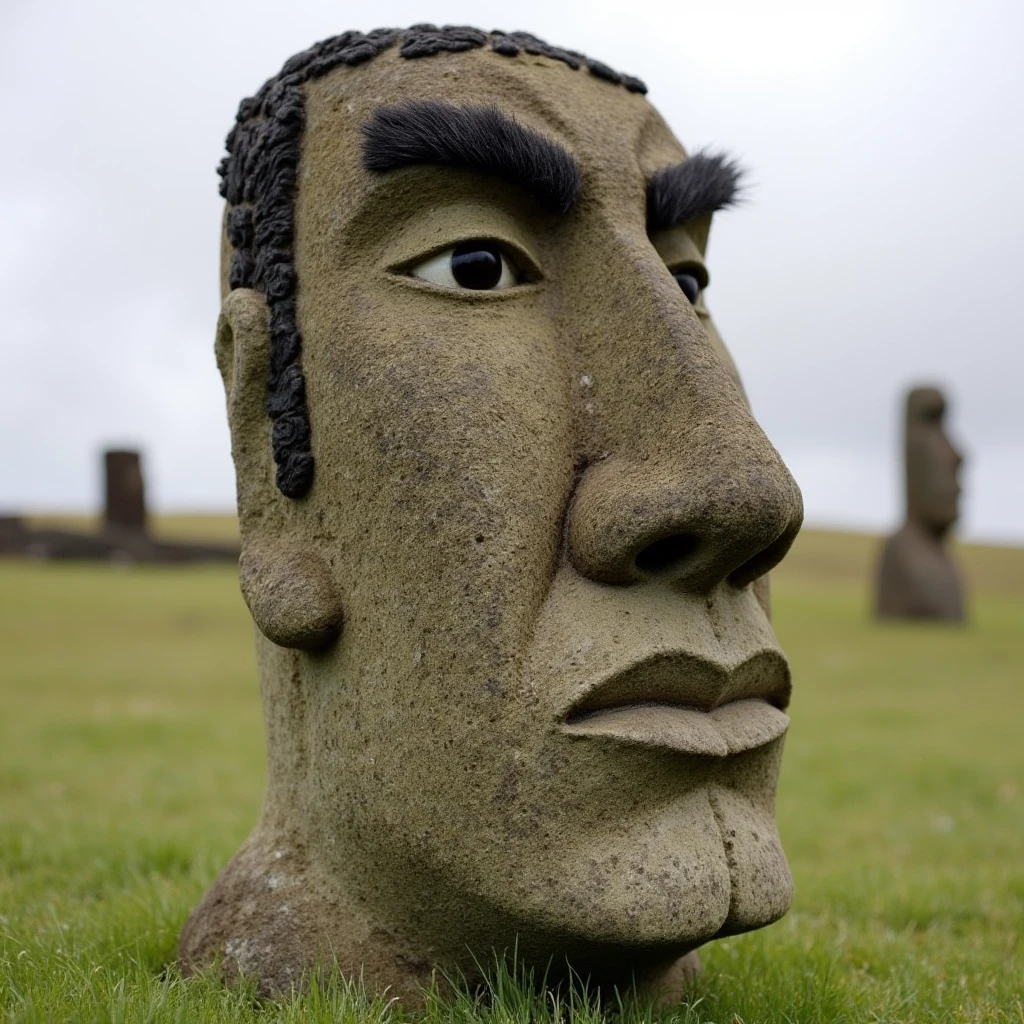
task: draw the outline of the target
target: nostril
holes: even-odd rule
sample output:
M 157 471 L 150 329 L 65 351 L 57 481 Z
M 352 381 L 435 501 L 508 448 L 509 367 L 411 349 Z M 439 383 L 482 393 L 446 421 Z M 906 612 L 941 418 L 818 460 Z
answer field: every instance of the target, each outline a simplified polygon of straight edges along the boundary
M 635 565 L 640 572 L 651 575 L 662 575 L 672 572 L 696 550 L 698 542 L 696 537 L 686 534 L 677 534 L 668 536 L 653 542 L 641 550 L 635 557 Z

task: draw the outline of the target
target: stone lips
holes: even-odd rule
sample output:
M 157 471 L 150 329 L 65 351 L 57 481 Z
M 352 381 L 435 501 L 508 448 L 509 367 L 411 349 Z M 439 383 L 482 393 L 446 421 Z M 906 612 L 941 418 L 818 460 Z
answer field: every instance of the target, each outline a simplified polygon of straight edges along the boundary
M 582 737 L 601 737 L 644 746 L 662 747 L 686 754 L 722 758 L 761 747 L 781 738 L 789 727 L 789 717 L 762 700 L 739 700 L 706 712 L 682 705 L 659 702 L 634 703 L 604 708 L 574 716 L 566 723 L 565 732 Z
M 788 665 L 775 649 L 757 653 L 731 671 L 683 651 L 672 653 L 658 652 L 594 684 L 566 715 L 564 731 L 578 737 L 599 737 L 634 744 L 668 748 L 681 753 L 721 758 L 758 748 L 783 737 L 790 721 L 782 710 L 788 703 L 791 686 Z

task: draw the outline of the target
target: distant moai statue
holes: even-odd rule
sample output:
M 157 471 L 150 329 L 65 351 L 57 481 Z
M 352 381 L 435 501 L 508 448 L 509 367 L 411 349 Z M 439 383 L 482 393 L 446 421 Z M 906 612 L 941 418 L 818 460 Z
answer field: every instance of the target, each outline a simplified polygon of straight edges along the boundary
M 105 497 L 103 529 L 121 531 L 128 530 L 141 533 L 146 532 L 147 518 L 140 452 L 131 450 L 109 450 L 104 452 Z
M 906 397 L 905 437 L 906 520 L 902 527 L 884 544 L 878 575 L 875 610 L 878 618 L 921 618 L 960 621 L 964 619 L 962 583 L 944 543 L 951 528 L 957 520 L 960 491 L 958 472 L 964 459 L 945 433 L 943 424 L 947 403 L 941 391 L 931 386 L 910 389 Z
M 231 543 L 178 541 L 155 538 L 149 532 L 140 453 L 129 450 L 107 450 L 103 456 L 105 500 L 101 528 L 95 532 L 83 532 L 31 525 L 17 515 L 0 511 L 0 554 L 51 560 L 113 561 L 122 564 L 143 563 L 238 562 L 239 546 Z
M 0 554 L 20 553 L 24 547 L 27 534 L 25 524 L 21 517 L 12 514 L 0 513 Z

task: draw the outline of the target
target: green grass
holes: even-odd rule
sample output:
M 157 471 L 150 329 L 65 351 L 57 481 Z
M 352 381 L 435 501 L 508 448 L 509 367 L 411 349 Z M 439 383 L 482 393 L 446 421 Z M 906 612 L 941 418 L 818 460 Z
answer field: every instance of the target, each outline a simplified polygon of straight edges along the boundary
M 779 822 L 798 888 L 792 913 L 770 929 L 713 944 L 703 952 L 705 969 L 690 1004 L 670 1013 L 597 1004 L 586 992 L 540 997 L 498 970 L 490 1005 L 464 997 L 433 997 L 423 1020 L 470 1022 L 644 1020 L 697 1022 L 1024 1021 L 1024 550 L 964 548 L 958 553 L 972 586 L 972 623 L 965 629 L 873 624 L 867 615 L 870 565 L 878 542 L 855 536 L 807 532 L 773 581 L 776 628 L 793 662 L 796 689 L 779 801 Z M 261 1006 L 248 990 L 228 990 L 209 980 L 181 980 L 169 966 L 183 919 L 256 819 L 263 782 L 262 732 L 249 620 L 230 567 L 124 568 L 35 564 L 0 560 L 0 1012 L 10 1021 L 399 1021 L 403 1014 L 384 1000 L 369 1002 L 355 986 L 325 975 L 304 997 Z M 209 519 L 177 522 L 177 534 L 230 536 L 233 524 Z

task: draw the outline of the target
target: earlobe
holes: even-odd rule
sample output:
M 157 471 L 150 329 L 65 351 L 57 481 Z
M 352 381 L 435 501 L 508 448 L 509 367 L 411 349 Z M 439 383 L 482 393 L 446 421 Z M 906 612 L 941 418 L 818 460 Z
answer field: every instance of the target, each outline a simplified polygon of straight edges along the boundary
M 342 626 L 342 607 L 329 568 L 319 555 L 311 551 L 281 543 L 267 548 L 258 544 L 244 545 L 239 565 L 241 591 L 257 626 L 265 637 L 280 646 L 311 651 L 324 649 L 337 639 Z
M 235 289 L 226 296 L 218 323 L 215 345 L 217 362 L 224 382 L 236 475 L 241 545 L 239 568 L 241 591 L 260 633 L 279 646 L 310 651 L 323 649 L 337 639 L 342 625 L 342 608 L 330 567 L 312 544 L 303 542 L 302 522 L 309 510 L 282 495 L 276 483 L 272 441 L 272 423 L 266 408 L 270 341 L 269 312 L 264 295 L 252 289 Z

